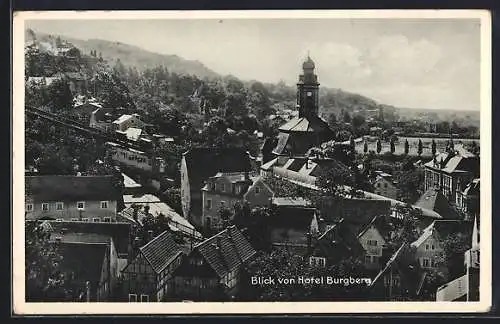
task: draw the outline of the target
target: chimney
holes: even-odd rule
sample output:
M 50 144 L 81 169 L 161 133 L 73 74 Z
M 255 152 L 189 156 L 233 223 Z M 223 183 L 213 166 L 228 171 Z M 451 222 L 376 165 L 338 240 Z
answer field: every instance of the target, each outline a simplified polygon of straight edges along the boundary
M 152 240 L 154 236 L 153 234 L 153 230 L 148 230 L 148 242 Z

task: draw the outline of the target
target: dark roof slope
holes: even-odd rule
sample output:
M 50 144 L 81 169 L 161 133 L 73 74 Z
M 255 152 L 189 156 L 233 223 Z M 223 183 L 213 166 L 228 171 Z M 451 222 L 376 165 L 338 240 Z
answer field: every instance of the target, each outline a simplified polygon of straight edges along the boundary
M 64 242 L 59 244 L 59 252 L 62 256 L 61 268 L 66 272 L 73 272 L 76 279 L 84 281 L 90 281 L 92 289 L 95 289 L 97 284 L 100 280 L 101 276 L 101 272 L 103 267 L 107 244 L 72 243 Z
M 219 172 L 243 172 L 251 170 L 251 163 L 249 154 L 244 150 L 240 148 L 224 148 L 220 149 L 214 148 L 193 148 L 183 154 L 186 162 L 188 176 L 191 190 L 200 190 L 202 187 L 205 180 Z
M 223 277 L 228 273 L 240 266 L 246 262 L 257 253 L 256 252 L 248 241 L 238 229 L 233 225 L 199 244 L 193 249 L 197 250 L 202 255 L 219 277 Z
M 292 119 L 280 127 L 279 130 L 287 133 L 292 132 L 326 132 L 330 134 L 331 130 L 326 122 L 320 118 L 316 116 L 311 116 L 309 117 L 296 117 Z
M 386 241 L 390 237 L 391 228 L 385 216 L 378 216 L 372 217 L 374 218 L 370 221 L 370 223 L 365 226 L 358 235 L 358 237 L 361 237 L 367 230 L 373 226 L 374 226 Z
M 356 236 L 352 231 L 349 225 L 342 219 L 327 230 L 318 238 L 316 247 L 315 248 L 316 251 L 322 251 L 323 255 L 340 260 L 344 257 L 356 256 L 364 252 L 363 248 Z
M 104 235 L 112 238 L 118 254 L 128 254 L 128 249 L 131 232 L 131 224 L 125 223 L 79 222 L 67 222 L 49 221 L 54 232 L 58 232 L 63 234 L 68 233 L 88 233 Z
M 415 204 L 415 206 L 420 208 L 434 211 L 441 215 L 443 218 L 450 219 L 457 219 L 459 216 L 455 209 L 454 209 L 446 198 L 439 189 L 431 188 L 423 194 Z
M 113 176 L 79 176 L 57 175 L 45 175 L 41 176 L 25 176 L 26 195 L 31 196 L 34 200 L 41 201 L 76 201 L 80 200 L 85 201 L 94 200 L 92 201 L 103 200 L 118 200 L 121 194 L 120 187 L 116 185 Z
M 140 248 L 140 252 L 150 264 L 153 269 L 156 273 L 160 273 L 166 267 L 183 251 L 180 245 L 175 242 L 174 235 L 170 231 L 166 231 L 156 237 L 144 246 Z

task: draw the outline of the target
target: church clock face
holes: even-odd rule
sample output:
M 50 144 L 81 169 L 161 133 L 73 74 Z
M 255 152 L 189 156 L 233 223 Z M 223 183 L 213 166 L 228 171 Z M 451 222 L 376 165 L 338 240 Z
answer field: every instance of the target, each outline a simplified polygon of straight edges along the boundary
M 312 95 L 312 92 L 310 91 L 308 91 L 306 95 L 309 97 L 313 96 Z

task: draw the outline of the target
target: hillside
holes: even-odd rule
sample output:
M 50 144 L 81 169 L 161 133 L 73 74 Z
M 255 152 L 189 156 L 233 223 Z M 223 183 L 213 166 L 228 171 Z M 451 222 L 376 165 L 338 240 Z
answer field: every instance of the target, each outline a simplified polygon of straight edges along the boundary
M 175 55 L 169 55 L 154 53 L 135 46 L 118 42 L 114 42 L 98 39 L 91 39 L 85 40 L 59 36 L 61 40 L 72 44 L 80 50 L 84 54 L 88 54 L 94 50 L 102 55 L 102 57 L 112 65 L 119 59 L 125 66 L 134 66 L 140 71 L 162 65 L 172 72 L 179 74 L 195 75 L 200 78 L 208 77 L 209 78 L 217 77 L 219 75 L 198 61 L 187 60 Z M 46 43 L 51 44 L 56 41 L 58 35 L 50 35 L 34 31 L 37 43 Z M 33 34 L 27 30 L 25 42 L 33 41 Z

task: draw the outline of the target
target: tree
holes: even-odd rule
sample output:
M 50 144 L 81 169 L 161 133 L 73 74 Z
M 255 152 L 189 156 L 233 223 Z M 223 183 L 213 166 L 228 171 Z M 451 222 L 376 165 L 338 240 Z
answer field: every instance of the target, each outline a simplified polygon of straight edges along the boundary
M 355 150 L 355 141 L 353 136 L 351 134 L 349 141 L 351 150 L 354 152 Z
M 394 154 L 395 152 L 395 141 L 394 137 L 391 137 L 390 142 L 390 150 L 391 154 Z
M 335 113 L 331 113 L 328 118 L 328 123 L 331 129 L 335 128 L 337 125 L 337 117 Z
M 382 147 L 380 138 L 379 138 L 376 143 L 376 149 L 378 154 L 380 154 Z
M 368 152 L 368 144 L 366 140 L 364 142 L 364 146 L 363 150 L 365 154 Z
M 432 139 L 431 149 L 432 153 L 432 156 L 435 156 L 437 151 L 436 143 L 434 139 Z
M 422 139 L 419 139 L 418 144 L 418 150 L 417 152 L 419 156 L 422 154 L 423 150 L 423 144 L 421 140 Z
M 222 227 L 225 228 L 231 225 L 233 213 L 229 208 L 223 205 L 222 204 L 219 208 L 218 212 L 219 218 L 220 218 Z
M 409 154 L 409 143 L 407 139 L 405 139 L 404 148 L 404 154 L 407 155 Z
M 49 106 L 52 111 L 57 112 L 70 111 L 72 107 L 73 103 L 73 97 L 69 85 L 67 81 L 63 79 L 59 79 L 50 84 L 47 89 L 48 93 L 49 103 L 48 101 Z
M 344 123 L 350 123 L 351 121 L 351 117 L 347 111 L 343 111 L 343 116 L 342 116 Z
M 68 274 L 61 270 L 61 264 L 63 260 L 59 250 L 59 246 L 49 242 L 50 234 L 44 227 L 41 222 L 35 221 L 27 221 L 25 224 L 25 257 L 26 301 L 30 302 L 67 301 L 76 301 L 77 290 L 72 287 Z

